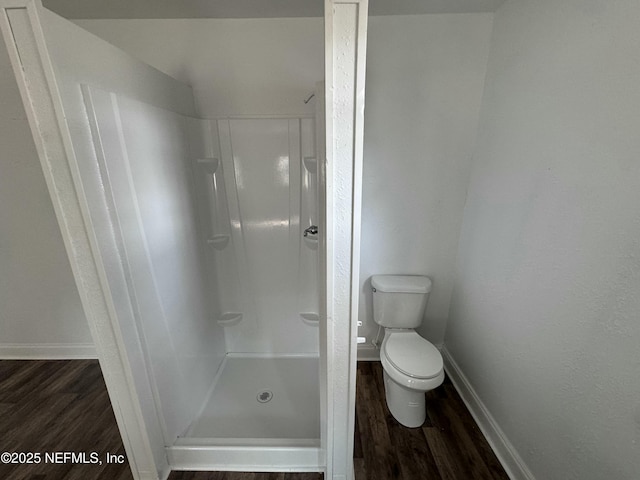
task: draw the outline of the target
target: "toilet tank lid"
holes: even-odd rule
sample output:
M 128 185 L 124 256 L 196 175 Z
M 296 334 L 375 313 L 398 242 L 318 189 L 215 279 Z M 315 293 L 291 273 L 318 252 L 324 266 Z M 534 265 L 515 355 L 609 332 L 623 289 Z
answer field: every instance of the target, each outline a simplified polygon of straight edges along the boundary
M 431 290 L 432 283 L 429 277 L 412 275 L 375 275 L 371 277 L 371 283 L 374 288 L 382 292 L 409 293 L 420 293 L 425 294 L 430 292 Z

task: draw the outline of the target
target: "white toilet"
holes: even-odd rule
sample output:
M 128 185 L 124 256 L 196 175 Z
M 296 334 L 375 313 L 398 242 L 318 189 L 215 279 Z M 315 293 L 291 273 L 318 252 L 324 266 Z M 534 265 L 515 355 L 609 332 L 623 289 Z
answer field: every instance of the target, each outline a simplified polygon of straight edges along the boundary
M 375 322 L 385 329 L 384 339 L 380 349 L 380 357 L 384 372 L 384 381 L 386 400 L 389 410 L 397 421 L 406 427 L 418 427 L 423 424 L 426 417 L 425 392 L 441 385 L 444 379 L 444 373 L 442 356 L 436 347 L 413 330 L 421 324 L 431 288 L 431 280 L 424 276 L 384 275 L 375 275 L 370 278 L 373 289 L 373 310 Z

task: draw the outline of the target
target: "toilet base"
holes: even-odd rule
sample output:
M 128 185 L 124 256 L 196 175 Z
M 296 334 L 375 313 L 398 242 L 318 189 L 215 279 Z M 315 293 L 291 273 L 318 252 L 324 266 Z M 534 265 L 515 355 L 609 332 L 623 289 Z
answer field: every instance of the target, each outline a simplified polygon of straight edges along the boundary
M 425 392 L 405 388 L 392 380 L 385 370 L 383 372 L 386 402 L 389 409 L 395 419 L 401 424 L 410 428 L 420 427 L 424 422 L 426 418 Z

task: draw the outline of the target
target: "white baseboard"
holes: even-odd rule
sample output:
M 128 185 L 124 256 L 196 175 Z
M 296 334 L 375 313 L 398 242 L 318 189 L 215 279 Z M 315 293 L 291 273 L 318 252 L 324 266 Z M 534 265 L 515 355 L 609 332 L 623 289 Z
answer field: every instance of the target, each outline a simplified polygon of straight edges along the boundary
M 360 344 L 357 348 L 357 361 L 380 361 L 379 349 L 369 344 Z
M 445 370 L 469 411 L 508 475 L 511 480 L 536 480 L 533 475 L 481 400 L 456 362 L 444 346 L 440 349 L 443 356 Z
M 0 344 L 0 359 L 9 360 L 42 360 L 47 359 L 52 360 L 75 359 L 97 359 L 97 353 L 94 344 Z

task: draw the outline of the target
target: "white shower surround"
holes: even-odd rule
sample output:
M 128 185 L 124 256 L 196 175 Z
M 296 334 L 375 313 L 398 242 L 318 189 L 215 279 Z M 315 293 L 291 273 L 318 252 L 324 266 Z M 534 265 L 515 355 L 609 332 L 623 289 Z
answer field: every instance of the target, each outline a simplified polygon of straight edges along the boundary
M 318 335 L 317 322 L 305 320 L 302 313 L 318 315 L 318 259 L 317 236 L 303 236 L 303 230 L 312 224 L 318 224 L 317 174 L 312 175 L 304 165 L 304 160 L 316 159 L 314 118 L 285 118 L 238 118 L 209 120 L 214 156 L 220 158 L 215 184 L 215 206 L 223 220 L 211 229 L 212 234 L 229 234 L 232 240 L 224 246 L 209 248 L 214 266 L 210 272 L 217 277 L 220 316 L 233 317 L 233 311 L 242 313 L 238 320 L 229 322 L 225 329 L 227 352 L 245 352 L 271 354 L 318 354 Z M 216 195 L 219 188 L 227 194 Z
M 225 353 L 223 330 L 211 318 L 208 300 L 215 294 L 207 285 L 200 232 L 191 193 L 192 181 L 189 165 L 190 149 L 188 132 L 197 120 L 85 85 L 82 96 L 87 109 L 106 201 L 109 207 L 135 319 L 134 327 L 141 339 L 141 347 L 160 420 L 165 444 L 180 435 L 206 397 L 209 387 Z M 93 163 L 84 156 L 79 165 L 82 186 L 91 188 Z M 89 208 L 95 209 L 100 199 L 99 194 L 88 198 Z
M 135 478 L 166 478 L 170 467 L 164 454 L 163 430 L 167 430 L 153 400 L 155 387 L 149 382 L 149 366 L 136 325 L 140 306 L 131 291 L 131 271 L 122 250 L 120 224 L 115 220 L 110 198 L 104 195 L 102 176 L 97 163 L 79 165 L 78 158 L 92 158 L 92 133 L 83 115 L 82 96 L 78 87 L 84 83 L 98 85 L 103 93 L 84 88 L 85 101 L 93 94 L 102 95 L 105 102 L 120 100 L 107 92 L 112 91 L 181 115 L 194 115 L 193 101 L 190 90 L 44 10 L 39 1 L 5 0 L 2 4 L 2 28 L 63 236 L 109 389 L 116 417 Z M 357 277 L 360 187 L 358 180 L 362 157 L 362 117 L 364 93 L 364 50 L 366 35 L 366 1 L 334 2 L 327 0 L 327 89 L 329 120 L 335 120 L 340 136 L 327 131 L 327 173 L 338 182 L 336 190 L 328 181 L 327 244 L 327 321 L 332 327 L 324 326 L 321 343 L 324 401 L 322 448 L 315 453 L 318 466 L 325 464 L 328 478 L 351 479 L 355 384 L 355 324 L 357 283 L 352 283 L 352 274 Z M 273 456 L 281 458 L 285 470 L 289 451 L 279 451 Z M 336 91 L 333 86 L 338 82 L 348 87 Z M 54 51 L 63 44 L 67 54 Z M 350 172 L 355 173 L 357 183 L 352 183 Z M 333 223 L 334 218 L 348 222 Z

